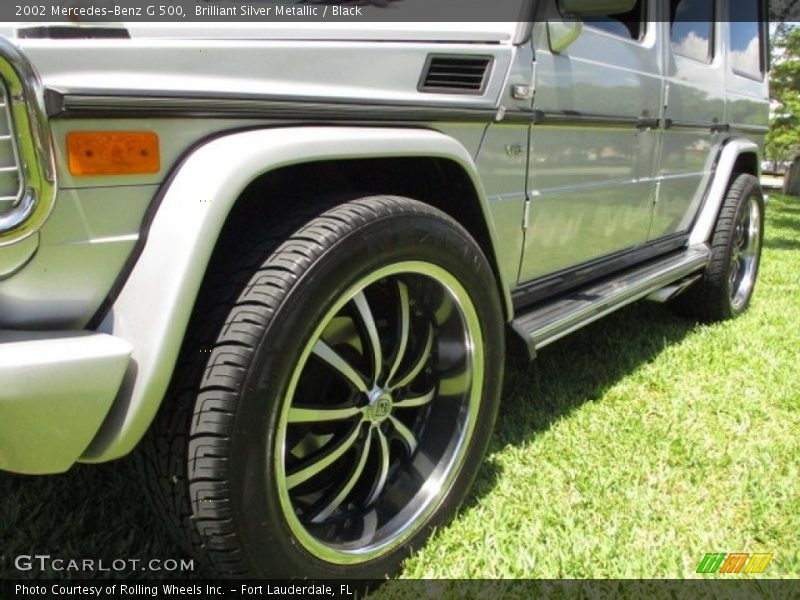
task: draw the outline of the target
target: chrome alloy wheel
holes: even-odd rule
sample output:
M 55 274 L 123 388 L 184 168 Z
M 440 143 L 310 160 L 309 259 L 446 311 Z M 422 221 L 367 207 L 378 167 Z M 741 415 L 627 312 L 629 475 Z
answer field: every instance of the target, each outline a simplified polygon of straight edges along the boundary
M 733 234 L 734 238 L 731 254 L 729 278 L 729 292 L 731 302 L 735 309 L 741 309 L 749 298 L 755 283 L 760 252 L 761 212 L 757 198 L 751 196 L 742 207 L 737 215 Z
M 447 271 L 431 263 L 414 261 L 392 264 L 366 276 L 340 296 L 316 328 L 298 360 L 287 389 L 275 439 L 275 465 L 281 508 L 292 532 L 309 553 L 332 564 L 362 563 L 391 551 L 421 529 L 447 493 L 463 463 L 475 426 L 483 384 L 483 342 L 476 310 L 465 288 Z

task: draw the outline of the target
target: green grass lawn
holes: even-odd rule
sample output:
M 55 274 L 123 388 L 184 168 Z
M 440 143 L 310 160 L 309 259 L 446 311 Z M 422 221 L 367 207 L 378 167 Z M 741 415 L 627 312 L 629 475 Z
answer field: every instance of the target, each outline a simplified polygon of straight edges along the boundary
M 775 196 L 769 201 L 764 256 L 752 309 L 736 321 L 706 327 L 677 318 L 662 306 L 640 302 L 543 350 L 533 365 L 516 358 L 510 362 L 504 403 L 493 443 L 470 499 L 450 526 L 435 533 L 431 541 L 406 563 L 402 578 L 690 578 L 706 552 L 772 552 L 774 556 L 763 577 L 800 578 L 800 262 L 800 200 Z M 79 466 L 61 476 L 38 478 L 0 474 L 0 577 L 18 576 L 11 563 L 16 555 L 42 553 L 66 557 L 165 558 L 182 556 L 152 517 L 129 466 L 124 462 L 102 466 Z

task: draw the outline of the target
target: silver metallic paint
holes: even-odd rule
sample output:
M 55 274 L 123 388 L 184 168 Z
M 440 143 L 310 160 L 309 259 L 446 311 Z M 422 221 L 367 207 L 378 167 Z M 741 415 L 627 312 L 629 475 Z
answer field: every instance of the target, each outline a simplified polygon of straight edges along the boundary
M 154 185 L 95 188 L 79 190 L 62 189 L 59 193 L 50 218 L 33 239 L 38 240 L 38 249 L 30 247 L 30 243 L 24 240 L 0 249 L 0 267 L 7 265 L 15 275 L 0 279 L 0 328 L 77 329 L 84 327 L 102 302 L 126 261 L 138 238 L 143 216 L 157 189 Z
M 107 335 L 78 331 L 43 331 L 35 332 L 0 330 L 0 469 L 32 474 L 62 472 L 71 467 L 92 439 L 109 408 L 127 367 L 131 348 L 127 341 Z
M 662 105 L 662 81 L 659 75 L 659 39 L 652 25 L 641 42 L 626 40 L 587 26 L 579 39 L 560 54 L 551 53 L 543 24 L 534 27 L 537 81 L 533 108 L 546 114 L 564 114 L 564 124 L 550 126 L 547 121 L 532 127 L 529 160 L 528 192 L 531 199 L 531 222 L 525 236 L 525 249 L 519 280 L 524 283 L 553 272 L 641 244 L 646 241 L 655 191 L 654 165 L 659 132 L 648 127 L 636 129 L 637 119 L 659 117 Z M 580 116 L 603 116 L 611 124 L 603 126 L 581 121 Z

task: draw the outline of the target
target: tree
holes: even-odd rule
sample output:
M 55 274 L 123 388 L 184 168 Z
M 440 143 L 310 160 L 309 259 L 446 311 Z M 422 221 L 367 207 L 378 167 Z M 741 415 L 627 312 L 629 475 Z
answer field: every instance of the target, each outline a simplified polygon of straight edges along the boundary
M 773 45 L 773 62 L 770 78 L 770 89 L 772 104 L 772 116 L 768 135 L 766 152 L 769 159 L 779 161 L 792 161 L 792 165 L 784 180 L 784 193 L 792 195 L 800 195 L 800 28 L 782 25 L 774 34 Z

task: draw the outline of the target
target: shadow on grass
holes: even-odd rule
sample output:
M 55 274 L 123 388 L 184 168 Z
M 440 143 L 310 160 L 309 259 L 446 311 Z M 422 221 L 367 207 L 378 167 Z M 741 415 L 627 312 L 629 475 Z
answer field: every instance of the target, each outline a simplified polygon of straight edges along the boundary
M 676 316 L 665 306 L 641 302 L 625 308 L 543 349 L 532 364 L 522 355 L 508 356 L 504 395 L 493 440 L 472 494 L 464 508 L 473 506 L 492 489 L 502 474 L 502 469 L 491 460 L 491 453 L 507 445 L 520 445 L 532 439 L 575 410 L 602 397 L 609 388 L 644 365 L 654 360 L 662 351 L 686 337 L 696 326 L 694 322 Z
M 112 572 L 79 573 L 70 571 L 15 570 L 14 561 L 16 556 L 42 554 L 69 559 L 102 559 L 107 567 L 114 559 L 188 559 L 155 518 L 141 489 L 131 460 L 125 459 L 105 465 L 77 465 L 66 474 L 44 477 L 23 476 L 0 473 L 0 540 L 0 579 L 19 578 L 110 578 L 122 576 L 127 579 L 178 576 L 188 578 L 212 576 L 197 563 L 195 571 L 180 574 L 137 569 Z M 619 380 L 655 358 L 665 347 L 680 341 L 693 327 L 692 323 L 675 317 L 663 307 L 641 303 L 625 309 L 543 350 L 535 362 L 530 364 L 521 354 L 509 356 L 503 403 L 490 453 L 507 444 L 524 443 L 585 403 L 594 401 Z M 501 468 L 490 460 L 486 460 L 467 505 L 472 505 L 492 489 L 502 474 Z
M 781 237 L 768 237 L 763 241 L 763 246 L 766 248 L 780 250 L 800 250 L 800 240 Z
M 138 559 L 142 561 L 187 558 L 156 519 L 147 503 L 130 459 L 103 465 L 77 465 L 66 474 L 44 477 L 33 477 L 0 473 L 0 539 L 4 540 L 0 554 L 0 578 L 112 578 L 116 575 L 128 579 L 176 576 L 172 573 L 144 570 L 130 570 L 94 573 L 23 571 L 14 568 L 14 559 L 19 555 L 45 554 L 68 559 L 102 559 L 107 566 L 115 559 Z M 509 355 L 503 403 L 490 453 L 507 444 L 521 444 L 543 431 L 575 409 L 602 396 L 610 386 L 653 359 L 666 347 L 679 341 L 692 329 L 693 323 L 675 317 L 663 307 L 641 303 L 625 309 L 543 350 L 535 362 L 530 364 L 522 355 Z M 499 466 L 488 459 L 484 464 L 467 506 L 474 504 L 494 487 L 502 472 Z M 211 576 L 196 563 L 196 571 L 178 574 L 186 578 Z
M 795 229 L 800 230 L 800 221 L 798 221 L 797 216 L 790 214 L 786 216 L 775 216 L 770 219 L 769 226 L 773 228 L 778 228 Z M 775 212 L 780 213 L 791 213 L 794 207 L 782 206 Z
M 105 579 L 119 577 L 127 579 L 173 577 L 191 579 L 210 575 L 195 562 L 195 571 L 170 572 L 147 569 L 145 565 L 154 558 L 160 561 L 189 559 L 154 517 L 135 474 L 131 460 L 124 459 L 104 465 L 77 465 L 65 474 L 43 477 L 14 475 L 0 472 L 0 538 L 3 542 L 0 552 L 0 579 L 82 578 L 87 579 Z M 63 564 L 56 564 L 62 571 L 41 571 L 35 561 L 33 570 L 19 570 L 15 568 L 15 558 L 21 555 L 49 555 L 53 558 L 64 558 Z M 79 561 L 85 559 L 94 560 L 96 570 L 100 559 L 107 571 L 78 572 L 66 562 L 72 559 Z M 113 560 L 140 560 L 132 569 L 129 565 L 117 572 L 112 568 Z

